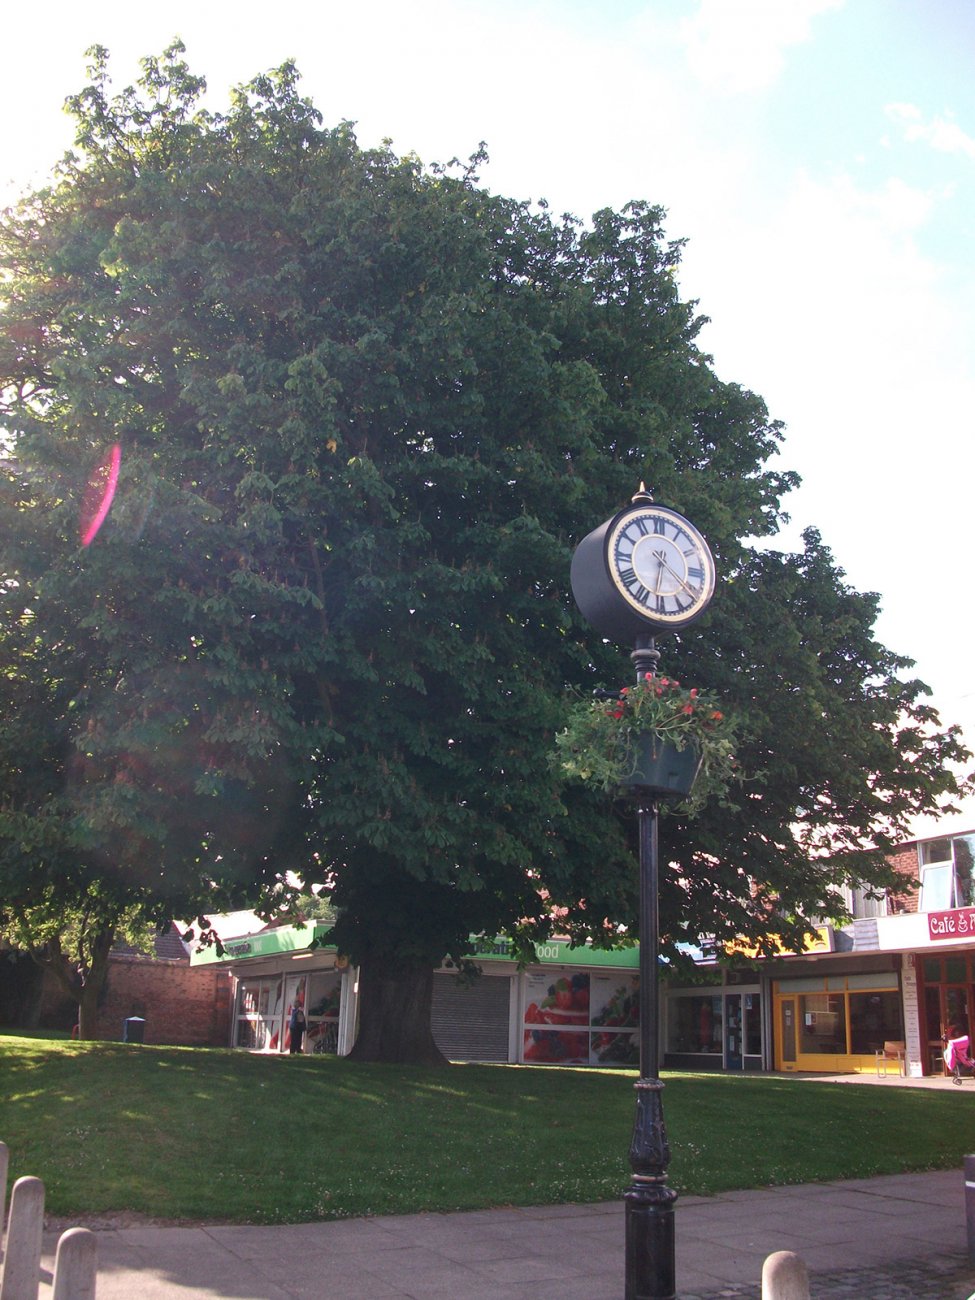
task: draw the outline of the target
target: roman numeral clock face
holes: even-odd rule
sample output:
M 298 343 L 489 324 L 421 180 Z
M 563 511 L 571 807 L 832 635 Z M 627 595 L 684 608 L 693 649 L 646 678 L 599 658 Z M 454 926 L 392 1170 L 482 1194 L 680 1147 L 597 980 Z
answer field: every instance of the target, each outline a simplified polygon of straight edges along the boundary
M 695 619 L 708 604 L 713 594 L 715 582 L 714 562 L 706 542 L 696 528 L 680 515 L 664 507 L 649 505 L 628 512 L 619 519 L 607 539 L 607 558 L 610 575 L 619 593 L 631 607 L 649 621 L 664 627 L 679 628 Z

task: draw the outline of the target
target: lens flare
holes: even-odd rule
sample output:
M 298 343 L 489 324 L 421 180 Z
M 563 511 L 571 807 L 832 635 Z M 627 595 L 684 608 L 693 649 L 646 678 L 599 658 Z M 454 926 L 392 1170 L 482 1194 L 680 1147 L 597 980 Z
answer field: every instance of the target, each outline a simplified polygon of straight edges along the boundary
M 83 547 L 89 546 L 98 533 L 108 514 L 115 494 L 119 474 L 121 455 L 120 445 L 116 443 L 90 475 L 82 503 L 80 523 L 80 540 Z

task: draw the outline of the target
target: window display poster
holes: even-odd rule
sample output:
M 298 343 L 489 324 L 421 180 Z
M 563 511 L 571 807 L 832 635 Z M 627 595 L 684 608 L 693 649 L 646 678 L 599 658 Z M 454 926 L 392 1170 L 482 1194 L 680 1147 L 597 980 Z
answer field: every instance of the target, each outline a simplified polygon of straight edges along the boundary
M 527 974 L 525 982 L 526 1000 L 524 1023 L 523 1058 L 525 1062 L 575 1064 L 589 1064 L 589 974 L 582 972 L 557 975 L 553 972 L 536 972 Z
M 637 1065 L 639 1060 L 639 980 L 637 975 L 622 975 L 615 973 L 593 974 L 591 982 L 591 1063 L 602 1065 Z
M 534 972 L 525 977 L 526 1001 L 523 1032 L 523 1061 L 537 1063 L 635 1065 L 639 1058 L 639 1014 L 638 977 L 629 975 L 576 972 L 557 975 L 553 972 Z
M 609 1028 L 639 1028 L 639 980 L 637 975 L 621 976 L 616 973 L 603 974 L 594 974 L 591 978 L 591 1010 L 593 1027 L 602 1026 Z
M 525 983 L 526 997 L 525 1024 L 541 1024 L 561 1026 L 589 1026 L 590 989 L 590 977 L 585 971 L 555 976 L 545 971 L 527 974 Z
M 523 1059 L 525 1063 L 545 1064 L 586 1065 L 590 1064 L 589 1049 L 589 1036 L 587 1031 L 576 1029 L 562 1031 L 542 1028 L 524 1030 Z

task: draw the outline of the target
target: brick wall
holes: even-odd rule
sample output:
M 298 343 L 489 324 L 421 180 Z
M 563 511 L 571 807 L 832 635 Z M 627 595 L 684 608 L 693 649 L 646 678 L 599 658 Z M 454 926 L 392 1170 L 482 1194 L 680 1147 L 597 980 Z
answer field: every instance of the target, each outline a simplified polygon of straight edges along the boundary
M 113 957 L 99 1007 L 98 1038 L 115 1041 L 122 1037 L 124 1020 L 135 1015 L 145 1019 L 144 1042 L 151 1044 L 194 1046 L 225 1046 L 229 1044 L 232 990 L 232 981 L 229 973 L 206 967 L 195 968 L 178 961 L 152 961 L 136 957 Z
M 909 882 L 918 883 L 918 853 L 916 843 L 911 843 L 895 851 L 888 859 L 889 863 L 905 880 L 906 886 Z M 906 887 L 904 892 L 895 894 L 891 889 L 889 896 L 889 911 L 894 912 L 916 913 L 918 909 L 918 890 Z

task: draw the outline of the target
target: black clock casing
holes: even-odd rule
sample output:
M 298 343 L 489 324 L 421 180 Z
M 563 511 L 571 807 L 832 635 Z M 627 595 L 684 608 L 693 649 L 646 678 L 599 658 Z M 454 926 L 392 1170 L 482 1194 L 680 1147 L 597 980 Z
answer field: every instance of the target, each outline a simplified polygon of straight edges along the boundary
M 706 610 L 715 590 L 715 568 L 710 549 L 697 528 L 675 510 L 656 504 L 644 490 L 633 497 L 633 502 L 583 538 L 573 556 L 569 577 L 574 597 L 583 616 L 603 637 L 620 642 L 689 626 Z

